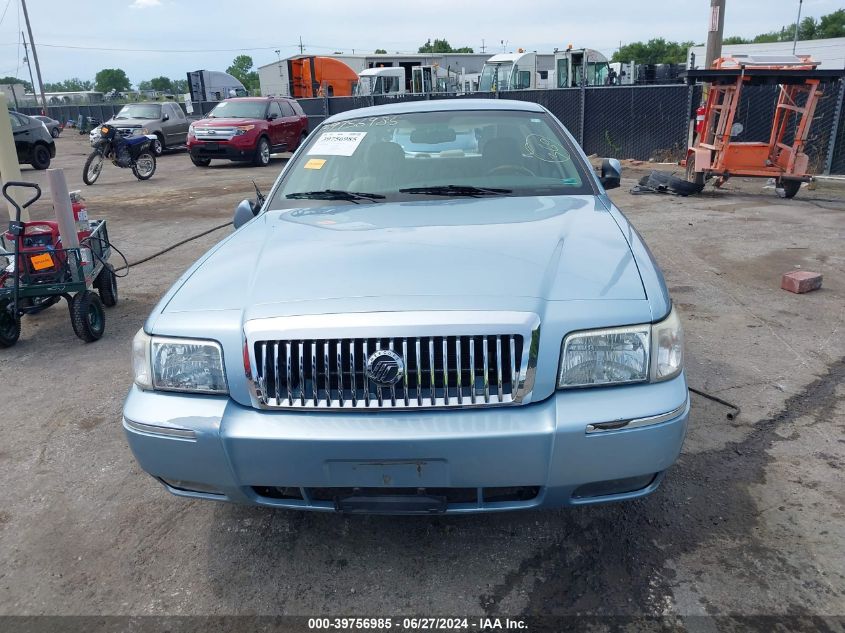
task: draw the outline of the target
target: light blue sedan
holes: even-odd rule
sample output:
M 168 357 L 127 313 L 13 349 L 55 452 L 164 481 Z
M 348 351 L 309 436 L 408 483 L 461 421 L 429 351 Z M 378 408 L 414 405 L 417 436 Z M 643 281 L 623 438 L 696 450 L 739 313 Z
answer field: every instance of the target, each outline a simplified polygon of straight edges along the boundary
M 683 367 L 683 333 L 661 273 L 640 236 L 604 192 L 619 185 L 619 162 L 605 159 L 599 178 L 564 126 L 539 104 L 504 100 L 418 101 L 350 111 L 326 120 L 291 158 L 261 208 L 245 200 L 235 212 L 235 231 L 196 262 L 163 297 L 133 341 L 134 380 L 122 416 L 128 442 L 141 467 L 176 495 L 305 510 L 398 514 L 467 513 L 631 500 L 654 492 L 680 452 L 687 425 L 689 398 Z

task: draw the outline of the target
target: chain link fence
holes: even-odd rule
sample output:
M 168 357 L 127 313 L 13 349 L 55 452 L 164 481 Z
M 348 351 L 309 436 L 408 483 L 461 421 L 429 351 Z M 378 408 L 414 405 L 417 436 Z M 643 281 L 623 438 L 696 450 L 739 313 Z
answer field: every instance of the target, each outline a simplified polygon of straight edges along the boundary
M 690 119 L 701 100 L 702 86 L 670 85 L 610 86 L 519 91 L 496 93 L 366 96 L 300 99 L 299 103 L 308 117 L 311 131 L 331 115 L 370 106 L 431 99 L 500 98 L 533 102 L 544 106 L 566 126 L 588 155 L 661 162 L 674 162 L 685 157 Z M 845 174 L 845 81 L 825 82 L 819 87 L 823 94 L 818 102 L 806 146 L 811 173 Z M 734 141 L 769 141 L 779 86 L 745 86 L 737 111 Z M 48 106 L 48 115 L 63 122 L 77 121 L 80 114 L 103 122 L 114 116 L 124 104 L 101 103 Z M 218 102 L 193 102 L 193 117 L 199 117 L 208 113 Z M 790 143 L 797 123 L 794 117 L 785 140 Z M 23 114 L 38 114 L 38 108 L 19 108 Z

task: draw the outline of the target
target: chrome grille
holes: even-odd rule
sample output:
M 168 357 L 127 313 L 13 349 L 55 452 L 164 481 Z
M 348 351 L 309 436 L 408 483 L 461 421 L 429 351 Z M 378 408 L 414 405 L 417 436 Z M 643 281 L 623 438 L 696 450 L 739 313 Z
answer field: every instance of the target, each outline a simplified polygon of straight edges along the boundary
M 235 135 L 236 129 L 233 127 L 194 127 L 194 136 L 199 140 L 210 141 L 225 141 L 229 140 Z
M 254 342 L 253 388 L 260 405 L 265 408 L 356 409 L 379 408 L 430 408 L 509 405 L 519 403 L 530 390 L 533 382 L 533 374 L 526 371 L 535 361 L 528 358 L 521 334 L 488 334 L 484 335 L 335 339 L 262 340 Z M 394 385 L 378 386 L 368 377 L 366 369 L 368 358 L 378 350 L 392 350 L 404 360 L 404 373 Z

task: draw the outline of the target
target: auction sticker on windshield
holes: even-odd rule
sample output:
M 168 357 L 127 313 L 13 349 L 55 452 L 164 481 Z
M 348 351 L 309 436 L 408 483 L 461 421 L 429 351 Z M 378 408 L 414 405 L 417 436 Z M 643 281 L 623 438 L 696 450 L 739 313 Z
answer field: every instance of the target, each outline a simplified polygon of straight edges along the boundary
M 346 156 L 352 156 L 359 145 L 367 133 L 365 132 L 324 132 L 309 150 L 308 154 Z

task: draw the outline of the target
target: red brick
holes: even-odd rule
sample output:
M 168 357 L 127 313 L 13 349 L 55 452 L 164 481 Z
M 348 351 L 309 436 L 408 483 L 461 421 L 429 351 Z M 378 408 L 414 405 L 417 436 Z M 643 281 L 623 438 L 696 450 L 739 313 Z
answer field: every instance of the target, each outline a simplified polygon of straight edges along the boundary
M 821 288 L 823 276 L 819 273 L 807 271 L 791 271 L 783 275 L 781 284 L 781 288 L 791 292 L 800 294 L 805 293 Z

